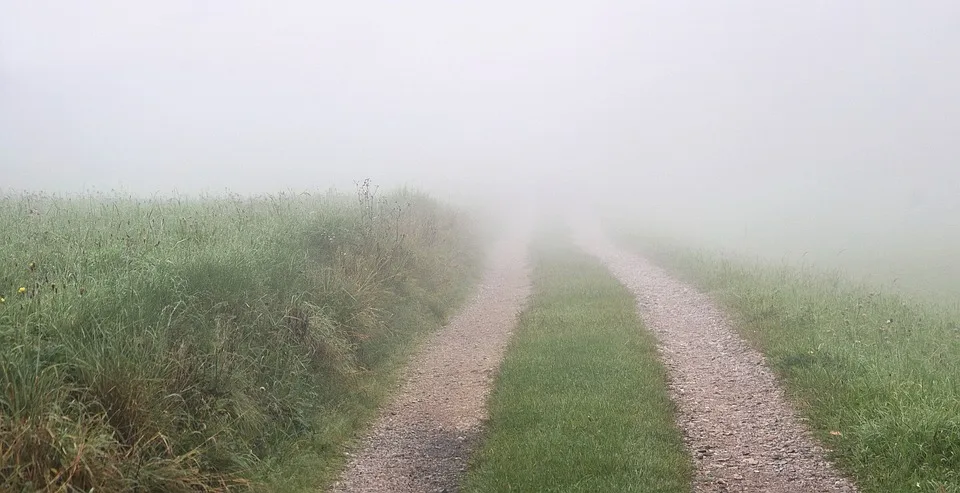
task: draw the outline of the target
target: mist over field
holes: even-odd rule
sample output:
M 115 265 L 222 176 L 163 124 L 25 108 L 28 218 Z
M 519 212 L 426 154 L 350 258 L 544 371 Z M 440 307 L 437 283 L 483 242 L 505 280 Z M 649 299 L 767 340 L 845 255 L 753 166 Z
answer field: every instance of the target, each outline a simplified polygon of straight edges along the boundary
M 951 282 L 960 271 L 954 252 L 960 245 L 960 107 L 960 4 L 951 1 L 733 2 L 506 2 L 382 1 L 330 2 L 176 1 L 147 3 L 26 1 L 0 1 L 0 189 L 66 192 L 119 190 L 131 194 L 260 193 L 349 187 L 368 176 L 384 188 L 405 184 L 450 199 L 511 206 L 521 199 L 550 208 L 594 207 L 629 224 L 669 236 L 776 258 L 805 259 L 855 266 L 888 282 L 913 268 Z
M 180 0 L 142 1 L 0 0 L 0 491 L 270 491 L 708 491 L 960 492 L 960 2 L 955 0 L 723 1 Z

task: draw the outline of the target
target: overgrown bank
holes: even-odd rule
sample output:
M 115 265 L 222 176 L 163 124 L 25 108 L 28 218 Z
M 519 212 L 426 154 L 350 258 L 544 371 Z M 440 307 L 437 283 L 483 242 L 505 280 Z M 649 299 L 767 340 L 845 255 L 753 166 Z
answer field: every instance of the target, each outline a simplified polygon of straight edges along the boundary
M 742 335 L 764 353 L 821 439 L 833 450 L 838 464 L 853 476 L 862 490 L 869 492 L 960 492 L 960 362 L 960 312 L 934 304 L 924 305 L 846 281 L 835 274 L 758 263 L 695 251 L 638 236 L 626 236 L 622 240 L 708 291 L 731 314 Z
M 0 490 L 194 491 L 234 487 L 293 490 L 327 482 L 340 462 L 339 446 L 367 421 L 389 387 L 393 372 L 418 336 L 438 326 L 459 301 L 477 271 L 479 246 L 465 217 L 421 194 L 402 191 L 379 198 L 368 185 L 356 197 L 336 195 L 190 200 L 138 200 L 103 197 L 66 198 L 18 196 L 0 198 L 0 444 Z

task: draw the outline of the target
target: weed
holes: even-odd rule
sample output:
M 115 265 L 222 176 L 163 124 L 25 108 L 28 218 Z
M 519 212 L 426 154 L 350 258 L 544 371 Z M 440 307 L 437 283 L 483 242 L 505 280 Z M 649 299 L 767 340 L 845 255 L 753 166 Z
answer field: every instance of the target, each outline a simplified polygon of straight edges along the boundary
M 389 387 L 394 369 L 420 334 L 438 325 L 456 304 L 475 271 L 477 243 L 459 213 L 416 192 L 400 191 L 381 197 L 368 181 L 358 190 L 357 201 L 341 194 L 146 200 L 109 196 L 59 197 L 33 193 L 0 197 L 0 384 L 0 490 L 128 491 L 187 491 L 315 487 L 330 478 L 340 459 L 339 448 L 355 429 L 364 425 Z

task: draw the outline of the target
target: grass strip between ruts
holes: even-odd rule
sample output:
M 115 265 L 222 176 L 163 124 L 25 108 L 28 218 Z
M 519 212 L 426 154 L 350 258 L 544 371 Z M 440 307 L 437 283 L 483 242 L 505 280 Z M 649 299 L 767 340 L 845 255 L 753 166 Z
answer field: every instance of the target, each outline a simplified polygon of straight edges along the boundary
M 475 456 L 463 488 L 467 491 L 612 491 L 667 492 L 690 491 L 692 465 L 674 421 L 675 407 L 667 393 L 666 372 L 658 358 L 655 337 L 644 328 L 638 316 L 634 297 L 596 260 L 581 253 L 563 241 L 540 241 L 534 248 L 534 295 L 520 319 L 489 402 L 491 415 L 485 443 Z

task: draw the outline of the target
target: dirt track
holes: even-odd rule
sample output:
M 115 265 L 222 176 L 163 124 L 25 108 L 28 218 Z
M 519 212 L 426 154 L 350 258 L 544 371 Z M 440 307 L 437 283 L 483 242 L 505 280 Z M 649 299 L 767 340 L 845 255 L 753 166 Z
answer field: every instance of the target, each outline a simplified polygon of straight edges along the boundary
M 640 314 L 660 340 L 660 351 L 671 377 L 670 392 L 679 409 L 678 422 L 696 466 L 695 492 L 771 492 L 776 493 L 853 492 L 857 489 L 824 459 L 824 449 L 817 444 L 787 401 L 761 354 L 748 347 L 734 332 L 723 315 L 705 295 L 675 279 L 645 259 L 621 251 L 596 232 L 584 228 L 578 240 L 584 249 L 602 259 L 619 279 L 637 296 Z M 530 288 L 526 260 L 526 241 L 515 239 L 501 243 L 475 297 L 453 321 L 429 341 L 407 369 L 399 395 L 384 411 L 356 456 L 352 457 L 334 492 L 456 492 L 486 416 L 485 401 L 504 349 Z
M 677 280 L 643 258 L 621 251 L 595 232 L 586 231 L 579 239 L 583 247 L 603 260 L 611 270 L 637 297 L 642 318 L 659 337 L 661 354 L 671 376 L 671 394 L 679 409 L 678 422 L 696 466 L 694 492 L 852 492 L 857 490 L 824 459 L 824 451 L 811 436 L 789 404 L 760 353 L 748 347 L 730 327 L 724 316 L 705 295 Z
M 351 458 L 341 479 L 333 488 L 333 492 L 455 492 L 486 415 L 485 402 L 504 349 L 529 290 L 529 274 L 526 266 L 527 244 L 524 234 L 518 233 L 503 241 L 493 252 L 488 270 L 474 297 L 456 317 L 427 343 L 405 372 L 403 386 L 393 402 L 383 412 L 356 456 Z

